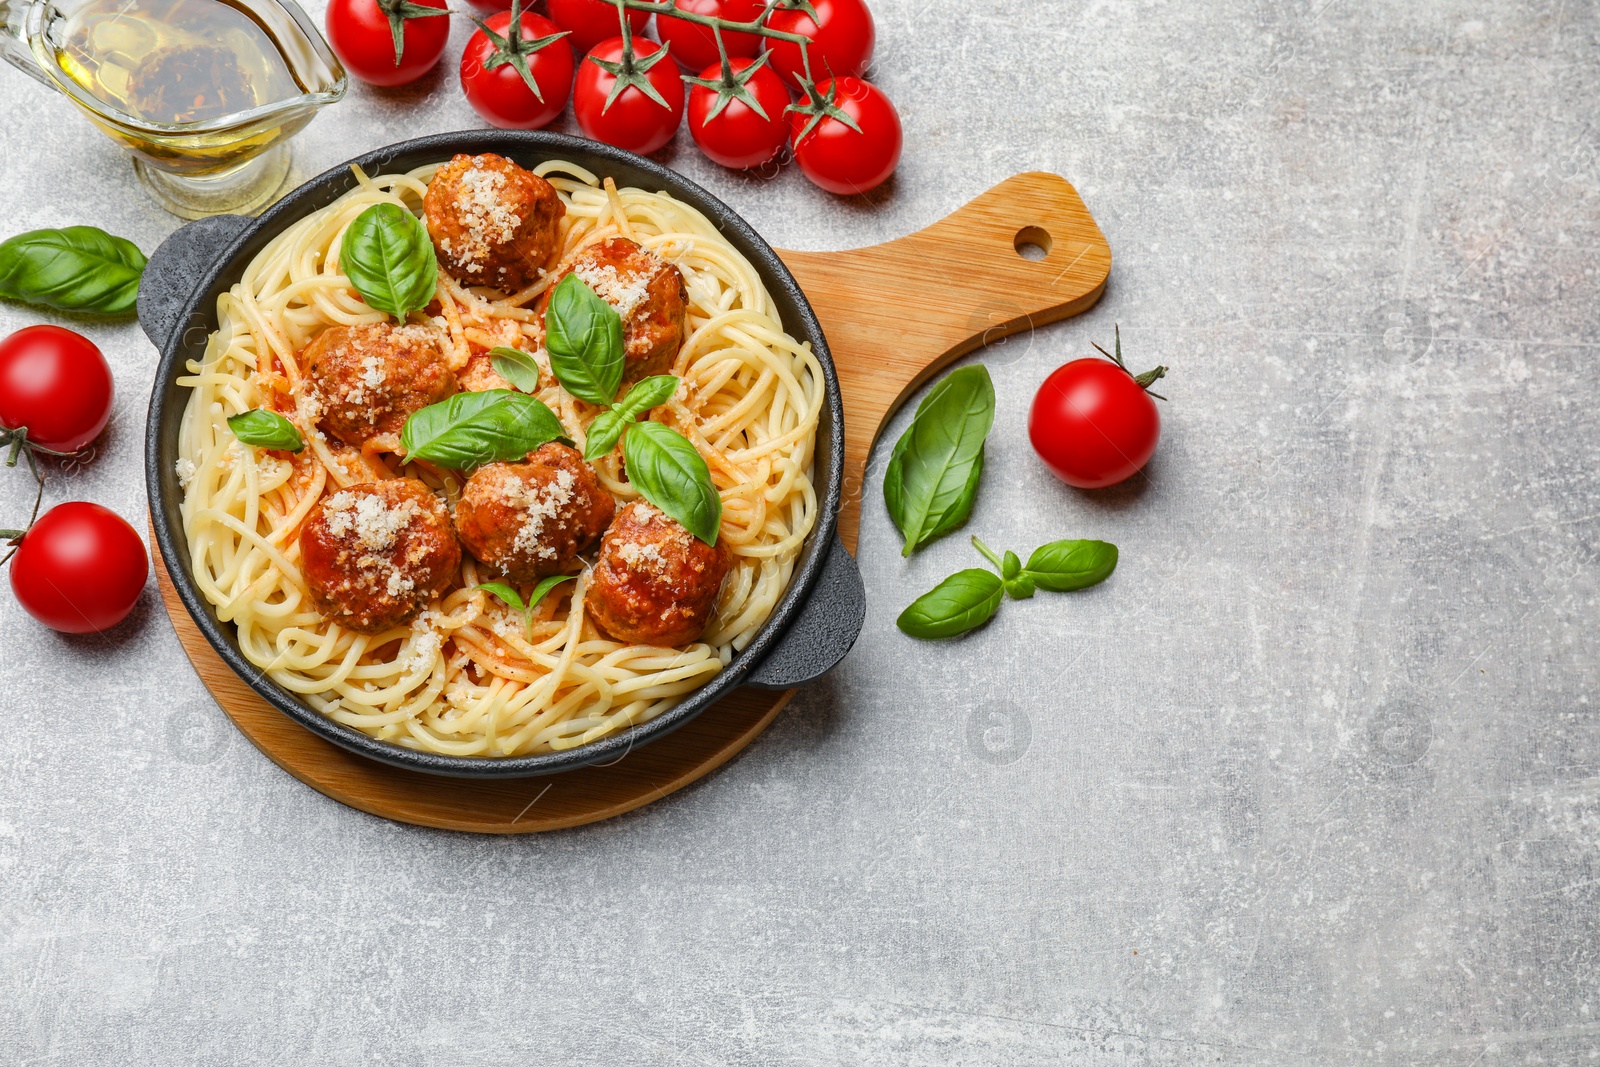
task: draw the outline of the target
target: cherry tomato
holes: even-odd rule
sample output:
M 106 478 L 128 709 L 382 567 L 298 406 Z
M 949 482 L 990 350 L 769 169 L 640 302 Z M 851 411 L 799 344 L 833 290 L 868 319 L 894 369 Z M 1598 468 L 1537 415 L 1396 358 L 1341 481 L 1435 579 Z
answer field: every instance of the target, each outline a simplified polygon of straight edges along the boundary
M 58 452 L 77 452 L 96 438 L 109 420 L 114 393 L 110 367 L 97 346 L 76 332 L 53 325 L 37 325 L 21 329 L 0 343 L 0 427 L 12 430 L 27 428 L 27 442 Z
M 883 183 L 895 171 L 902 152 L 903 134 L 897 111 L 882 91 L 857 77 L 826 80 L 817 87 L 825 107 L 829 109 L 813 127 L 814 115 L 799 110 L 788 113 L 796 161 L 809 179 L 823 189 L 843 196 L 864 193 Z M 837 117 L 835 111 L 849 116 L 859 128 L 859 133 Z M 802 95 L 800 107 L 813 106 L 810 94 Z
M 404 85 L 416 80 L 433 67 L 443 54 L 450 33 L 446 0 L 409 0 L 421 6 L 440 9 L 439 16 L 401 16 L 400 11 L 401 0 L 330 0 L 325 22 L 329 44 L 348 71 L 356 77 L 376 86 L 389 87 Z M 391 26 L 395 19 L 403 22 L 401 55 L 397 58 Z
M 864 0 L 812 0 L 817 16 L 815 21 L 801 9 L 774 10 L 767 18 L 768 28 L 805 36 L 813 42 L 808 48 L 812 79 L 819 82 L 829 78 L 862 75 L 869 65 L 875 44 L 874 22 Z M 799 88 L 805 69 L 799 44 L 768 38 L 768 49 L 772 56 L 772 67 Z
M 621 26 L 616 7 L 607 0 L 548 0 L 548 15 L 561 29 L 571 31 L 571 35 L 568 39 L 574 49 L 580 54 L 588 52 L 600 43 L 620 35 Z M 649 17 L 649 12 L 629 10 L 627 15 L 631 29 L 637 41 Z
M 712 112 L 719 100 L 719 92 L 698 84 L 690 88 L 688 104 L 689 129 L 697 145 L 713 161 L 732 169 L 746 169 L 766 163 L 777 155 L 787 140 L 789 129 L 784 113 L 789 101 L 789 94 L 780 78 L 764 64 L 746 74 L 758 61 L 746 58 L 730 60 L 735 79 L 741 81 L 745 92 L 767 113 L 765 118 L 741 99 L 734 97 L 713 117 Z M 703 81 L 721 83 L 721 63 L 714 63 L 699 74 Z
M 1089 357 L 1072 361 L 1050 373 L 1036 394 L 1029 416 L 1029 434 L 1033 447 L 1053 473 L 1072 486 L 1087 489 L 1103 488 L 1122 482 L 1143 468 L 1155 451 L 1160 437 L 1160 416 L 1147 384 L 1166 372 L 1164 366 L 1136 379 L 1118 360 Z
M 656 32 L 661 41 L 670 45 L 670 54 L 681 67 L 689 71 L 698 71 L 720 61 L 713 31 L 708 27 L 672 17 L 659 17 L 656 24 Z M 736 22 L 754 22 L 760 17 L 766 6 L 762 0 L 677 0 L 678 9 L 698 14 L 714 16 Z M 753 58 L 761 52 L 762 38 L 754 34 L 724 31 L 723 40 L 729 56 Z
M 87 633 L 103 631 L 121 622 L 129 613 L 142 591 L 149 570 L 144 544 L 131 526 L 113 511 L 91 502 L 68 502 L 50 509 L 25 533 L 10 564 L 11 585 L 19 603 L 40 623 L 64 633 Z
M 647 154 L 663 147 L 672 139 L 683 117 L 685 98 L 683 83 L 672 64 L 660 61 L 665 58 L 657 43 L 641 38 L 633 38 L 638 69 L 669 106 L 665 108 L 636 86 L 629 85 L 607 106 L 607 100 L 618 78 L 594 62 L 596 58 L 613 64 L 621 60 L 624 42 L 620 36 L 597 45 L 579 66 L 573 90 L 574 113 L 585 136 L 640 154 Z
M 480 28 L 468 41 L 460 63 L 460 79 L 467 100 L 482 117 L 496 127 L 512 129 L 536 129 L 548 124 L 563 113 L 571 90 L 575 63 L 572 51 L 565 38 L 555 40 L 530 53 L 511 36 L 512 12 L 506 11 L 489 17 L 484 24 L 507 44 L 501 47 Z M 524 11 L 520 15 L 520 42 L 533 42 L 562 32 L 548 19 Z M 511 58 L 514 54 L 524 60 L 539 92 L 536 96 Z M 501 63 L 490 70 L 487 65 L 499 57 Z

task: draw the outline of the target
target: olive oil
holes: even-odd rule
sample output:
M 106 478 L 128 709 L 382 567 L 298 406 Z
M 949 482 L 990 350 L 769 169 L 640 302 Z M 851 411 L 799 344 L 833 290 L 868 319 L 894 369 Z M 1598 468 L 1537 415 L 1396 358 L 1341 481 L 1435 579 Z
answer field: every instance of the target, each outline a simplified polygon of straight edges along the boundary
M 151 124 L 204 123 L 298 96 L 306 90 L 297 81 L 277 42 L 250 15 L 220 0 L 92 0 L 72 12 L 61 27 L 56 59 L 62 71 L 97 101 Z
M 317 110 L 342 98 L 348 85 L 345 72 L 312 21 L 293 0 L 0 0 L 0 58 L 66 96 L 98 127 L 132 154 L 135 173 L 147 192 L 166 209 L 189 219 L 222 213 L 254 213 L 275 199 L 289 172 L 289 139 L 309 122 Z

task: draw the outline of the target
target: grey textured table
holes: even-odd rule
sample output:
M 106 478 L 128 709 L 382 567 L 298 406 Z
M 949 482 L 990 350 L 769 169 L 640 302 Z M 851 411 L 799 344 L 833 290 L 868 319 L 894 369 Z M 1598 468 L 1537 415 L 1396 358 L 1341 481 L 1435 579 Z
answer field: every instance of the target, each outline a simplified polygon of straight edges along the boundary
M 881 33 L 877 77 L 903 110 L 908 150 L 894 185 L 864 202 L 829 199 L 792 170 L 769 182 L 723 174 L 681 142 L 662 157 L 723 196 L 779 246 L 820 249 L 870 243 L 925 225 L 1015 171 L 1049 168 L 1076 182 L 1117 255 L 1107 298 L 1091 314 L 987 351 L 1001 408 L 973 531 L 1019 551 L 1061 536 L 1102 536 L 1122 546 L 1122 568 L 1098 591 L 1008 605 L 992 627 L 954 645 L 915 644 L 892 626 L 910 596 L 977 557 L 955 536 L 906 562 L 875 490 L 865 509 L 860 556 L 872 607 L 859 646 L 838 672 L 803 693 L 746 755 L 695 787 L 635 814 L 586 829 L 525 839 L 488 839 L 396 826 L 344 808 L 292 781 L 236 735 L 192 674 L 150 587 L 130 623 L 104 638 L 64 638 L 42 630 L 0 593 L 0 1061 L 10 1064 L 1253 1064 L 1574 1064 L 1600 1057 L 1600 724 L 1589 701 L 1597 672 L 1598 349 L 1597 8 L 1587 1 L 1000 2 L 978 5 L 872 0 Z M 1034 461 L 1022 425 L 1036 383 L 1121 320 L 1132 363 L 1170 363 L 1163 445 L 1145 479 L 1092 497 L 1065 489 Z M 118 150 L 32 81 L 0 73 L 2 230 L 96 221 L 151 248 L 177 223 L 146 202 Z M 411 134 L 476 125 L 449 69 L 399 93 L 357 89 L 298 139 L 298 176 Z M 92 325 L 120 390 L 113 424 L 94 462 L 53 482 L 51 499 L 88 498 L 142 519 L 141 441 L 154 352 L 134 325 Z M 0 478 L 0 517 L 25 514 L 32 486 L 19 472 Z M 0 330 L 50 318 L 0 305 Z

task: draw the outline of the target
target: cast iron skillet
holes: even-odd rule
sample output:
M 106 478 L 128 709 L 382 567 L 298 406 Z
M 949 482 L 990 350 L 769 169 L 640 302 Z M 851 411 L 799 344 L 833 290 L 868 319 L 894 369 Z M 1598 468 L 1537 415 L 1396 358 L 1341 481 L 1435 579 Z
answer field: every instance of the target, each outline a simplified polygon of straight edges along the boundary
M 659 718 L 592 744 L 557 753 L 495 759 L 446 756 L 409 750 L 338 724 L 266 678 L 239 651 L 233 626 L 221 623 L 194 583 L 179 511 L 181 497 L 175 470 L 179 426 L 188 391 L 175 384 L 187 360 L 201 358 L 209 334 L 216 329 L 215 303 L 270 240 L 295 221 L 333 202 L 357 184 L 346 164 L 306 182 L 257 219 L 221 215 L 191 223 L 174 233 L 151 257 L 140 285 L 138 305 L 140 324 L 161 353 L 149 414 L 145 475 L 157 545 L 186 608 L 220 657 L 267 701 L 311 731 L 353 752 L 403 768 L 456 777 L 509 778 L 549 774 L 621 758 L 631 749 L 672 732 L 740 685 L 786 690 L 820 677 L 847 655 L 866 615 L 864 591 L 856 564 L 837 538 L 844 451 L 843 414 L 837 375 L 820 325 L 794 278 L 774 252 L 737 214 L 692 182 L 650 160 L 603 144 L 550 133 L 481 130 L 432 135 L 380 149 L 351 160 L 369 174 L 404 171 L 464 153 L 496 152 L 529 167 L 552 157 L 573 162 L 622 185 L 667 192 L 704 213 L 761 273 L 787 330 L 816 351 L 826 378 L 825 404 L 818 432 L 814 477 L 822 510 L 789 586 L 767 624 L 717 677 Z

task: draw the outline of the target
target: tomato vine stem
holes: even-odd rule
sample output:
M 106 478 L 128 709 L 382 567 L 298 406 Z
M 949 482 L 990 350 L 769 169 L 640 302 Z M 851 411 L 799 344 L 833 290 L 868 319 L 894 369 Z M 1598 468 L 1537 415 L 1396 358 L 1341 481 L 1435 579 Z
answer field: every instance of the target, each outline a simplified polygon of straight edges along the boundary
M 678 0 L 611 0 L 619 9 L 619 18 L 626 22 L 625 10 L 642 11 L 697 24 L 725 32 L 746 33 L 797 44 L 805 51 L 812 40 L 805 35 L 772 29 L 763 23 L 772 10 L 783 9 L 780 0 L 768 0 L 762 13 L 754 19 L 744 22 L 688 11 L 678 7 Z
M 1096 342 L 1091 342 L 1092 346 L 1108 359 L 1112 360 L 1117 366 L 1130 375 L 1141 388 L 1155 399 L 1167 400 L 1167 398 L 1150 390 L 1149 386 L 1166 375 L 1169 368 L 1164 365 L 1159 365 L 1151 370 L 1136 375 L 1129 371 L 1123 359 L 1120 341 L 1120 324 L 1116 324 L 1115 354 L 1108 352 Z

